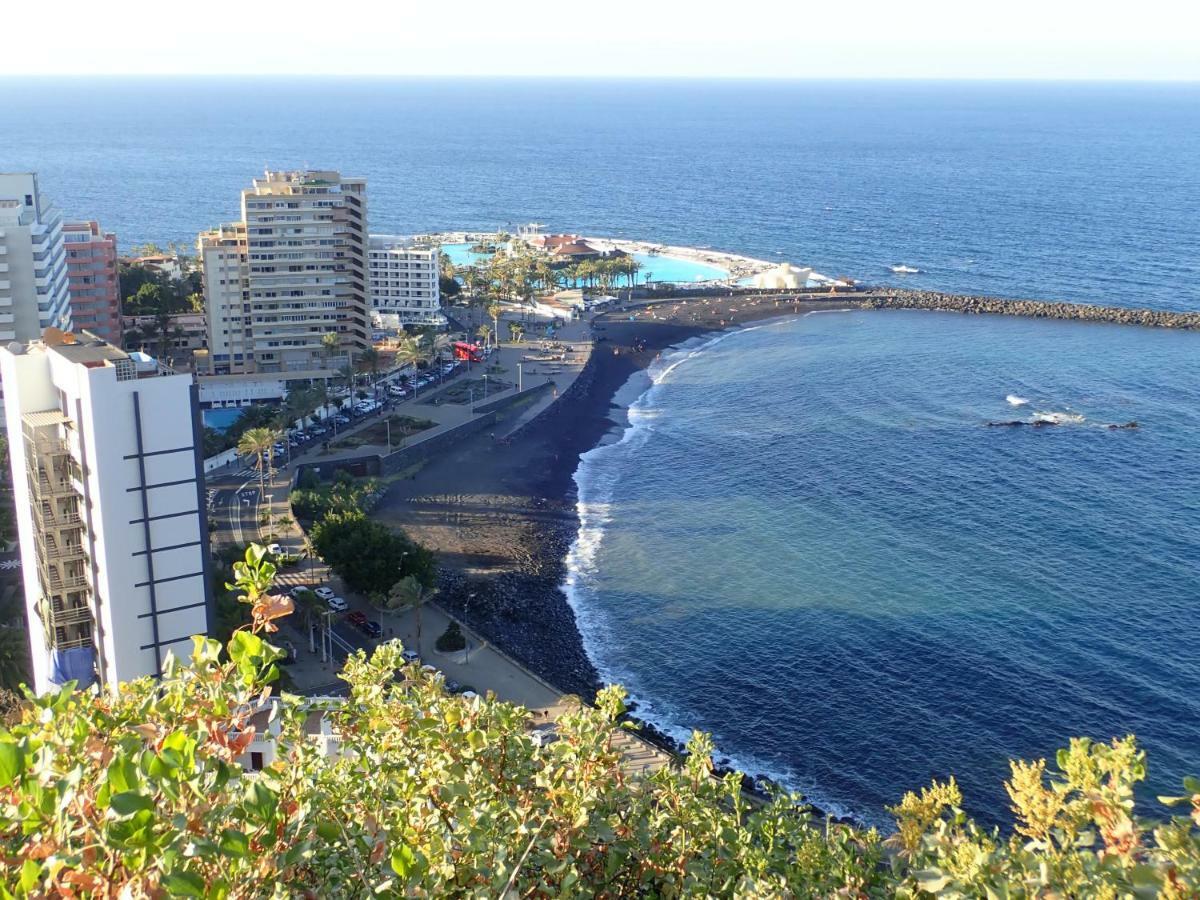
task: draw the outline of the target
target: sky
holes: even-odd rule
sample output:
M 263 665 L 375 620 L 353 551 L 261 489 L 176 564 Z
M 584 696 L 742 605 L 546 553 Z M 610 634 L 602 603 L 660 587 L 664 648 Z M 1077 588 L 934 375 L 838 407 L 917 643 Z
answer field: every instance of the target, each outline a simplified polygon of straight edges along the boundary
M 1200 80 L 1200 4 L 1194 0 L 1003 0 L 726 0 L 557 0 L 537 2 L 502 0 L 364 0 L 348 5 L 345 21 L 337 19 L 338 4 L 308 0 L 244 0 L 235 4 L 146 4 L 144 0 L 58 0 L 52 17 L 34 0 L 8 0 L 3 20 L 11 39 L 0 56 L 0 75 L 290 74 L 398 76 L 848 78 Z

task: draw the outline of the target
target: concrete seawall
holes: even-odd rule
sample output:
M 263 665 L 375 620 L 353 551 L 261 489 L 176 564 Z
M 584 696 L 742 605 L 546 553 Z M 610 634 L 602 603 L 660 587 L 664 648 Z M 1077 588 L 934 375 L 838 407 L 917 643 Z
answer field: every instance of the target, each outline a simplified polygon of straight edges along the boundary
M 1200 330 L 1200 312 L 1178 312 L 1140 308 L 1109 307 L 1085 304 L 1030 300 L 1008 300 L 988 297 L 905 290 L 876 290 L 856 298 L 865 308 L 882 309 L 921 309 L 960 312 L 970 314 L 991 314 L 1107 323 L 1153 327 Z

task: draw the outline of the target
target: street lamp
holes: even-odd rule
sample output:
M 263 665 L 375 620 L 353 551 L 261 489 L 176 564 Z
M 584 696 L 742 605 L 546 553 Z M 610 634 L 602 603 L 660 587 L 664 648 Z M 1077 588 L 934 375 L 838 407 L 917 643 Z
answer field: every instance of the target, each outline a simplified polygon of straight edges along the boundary
M 476 594 L 472 592 L 468 594 L 466 603 L 464 609 L 464 619 L 469 616 L 469 612 L 471 601 L 475 598 Z M 469 664 L 470 646 L 470 640 L 464 637 L 465 649 L 464 665 Z
M 483 376 L 484 397 L 483 398 L 485 402 L 487 398 L 488 382 L 488 375 L 485 373 Z
M 518 383 L 517 388 L 518 394 L 523 389 L 522 384 L 522 363 L 518 362 L 517 367 Z

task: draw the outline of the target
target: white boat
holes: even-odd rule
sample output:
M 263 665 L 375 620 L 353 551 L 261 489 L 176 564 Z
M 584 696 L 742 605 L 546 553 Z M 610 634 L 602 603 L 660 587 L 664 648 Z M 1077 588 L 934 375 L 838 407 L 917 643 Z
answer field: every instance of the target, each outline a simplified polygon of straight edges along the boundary
M 902 264 L 890 265 L 890 269 L 893 273 L 900 274 L 916 274 L 920 272 L 918 268 Z

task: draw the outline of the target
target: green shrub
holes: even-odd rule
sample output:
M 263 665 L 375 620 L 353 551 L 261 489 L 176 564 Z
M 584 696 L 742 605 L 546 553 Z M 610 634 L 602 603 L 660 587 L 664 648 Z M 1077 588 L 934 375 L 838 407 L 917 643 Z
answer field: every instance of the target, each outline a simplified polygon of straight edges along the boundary
M 435 646 L 438 651 L 445 652 L 455 652 L 465 649 L 466 645 L 466 640 L 457 621 L 451 621 L 444 633 L 436 639 Z
M 190 664 L 169 658 L 161 680 L 139 679 L 112 695 L 63 689 L 25 700 L 0 731 L 0 896 L 147 897 L 807 897 L 1187 898 L 1200 890 L 1200 782 L 1188 778 L 1183 796 L 1163 799 L 1188 813 L 1166 822 L 1136 816 L 1132 790 L 1145 776 L 1145 757 L 1130 737 L 1104 745 L 1076 739 L 1057 756 L 1057 772 L 1043 762 L 1014 762 L 1008 787 L 1017 829 L 1011 837 L 978 826 L 961 810 L 962 798 L 953 780 L 908 795 L 893 809 L 897 828 L 893 837 L 819 819 L 794 796 L 780 794 L 762 805 L 746 799 L 738 776 L 712 777 L 712 740 L 695 733 L 686 762 L 645 775 L 631 774 L 620 737 L 624 691 L 614 686 L 599 692 L 596 707 L 571 706 L 556 719 L 557 742 L 541 747 L 529 738 L 530 712 L 507 703 L 449 695 L 415 664 L 405 664 L 397 641 L 382 644 L 369 659 L 361 650 L 345 663 L 348 700 L 322 707 L 341 751 L 329 756 L 304 728 L 317 702 L 286 693 L 268 702 L 282 652 L 263 640 L 291 603 L 270 593 L 274 568 L 254 546 L 234 568 L 233 589 L 251 611 L 253 628 L 235 632 L 224 651 L 218 642 L 195 637 Z M 275 757 L 260 773 L 240 765 L 270 710 Z

